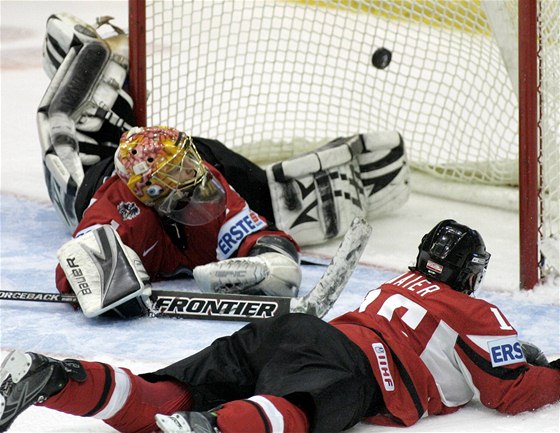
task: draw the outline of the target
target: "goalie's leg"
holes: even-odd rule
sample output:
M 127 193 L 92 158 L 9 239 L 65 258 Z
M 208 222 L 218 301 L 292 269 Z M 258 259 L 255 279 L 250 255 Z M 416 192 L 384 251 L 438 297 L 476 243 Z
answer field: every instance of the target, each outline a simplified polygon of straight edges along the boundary
M 81 211 L 76 209 L 85 175 L 89 168 L 114 154 L 121 134 L 132 122 L 132 101 L 122 87 L 126 78 L 128 57 L 125 49 L 128 45 L 126 36 L 119 35 L 103 39 L 97 34 L 94 28 L 67 14 L 53 14 L 47 21 L 47 35 L 44 46 L 44 56 L 45 70 L 52 79 L 38 108 L 37 122 L 43 157 L 45 178 L 50 198 L 58 214 L 72 232 L 81 218 Z

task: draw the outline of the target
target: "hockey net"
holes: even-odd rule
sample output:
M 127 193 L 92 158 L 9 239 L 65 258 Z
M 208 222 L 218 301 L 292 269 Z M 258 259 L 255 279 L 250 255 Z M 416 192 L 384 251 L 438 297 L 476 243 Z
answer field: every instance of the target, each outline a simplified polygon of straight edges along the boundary
M 516 209 L 519 204 L 519 181 L 520 139 L 518 79 L 518 1 L 302 0 L 287 1 L 273 0 L 156 1 L 130 0 L 131 80 L 139 123 L 172 125 L 189 131 L 194 135 L 218 139 L 262 166 L 314 148 L 326 140 L 359 132 L 397 130 L 403 135 L 413 173 L 412 188 L 430 192 Z M 522 260 L 522 272 L 533 274 L 522 286 L 532 287 L 541 276 L 560 270 L 560 149 L 560 77 L 560 1 L 540 0 L 537 4 L 536 36 L 539 43 L 535 63 L 537 70 L 537 110 L 533 127 L 537 139 L 528 148 L 539 153 L 527 176 L 535 178 L 535 206 L 528 219 L 539 223 L 527 229 L 536 237 L 533 261 Z M 385 68 L 372 59 L 379 48 L 387 48 L 393 57 Z

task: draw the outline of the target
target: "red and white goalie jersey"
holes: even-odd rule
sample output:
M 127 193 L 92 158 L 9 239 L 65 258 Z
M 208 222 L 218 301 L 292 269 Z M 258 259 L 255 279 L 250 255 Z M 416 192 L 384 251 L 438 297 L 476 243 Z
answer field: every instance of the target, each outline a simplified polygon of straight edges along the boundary
M 115 228 L 124 243 L 137 253 L 152 281 L 173 277 L 180 273 L 189 273 L 197 266 L 229 258 L 246 256 L 257 240 L 262 236 L 271 234 L 287 238 L 296 243 L 286 232 L 273 229 L 265 218 L 250 209 L 248 204 L 229 184 L 223 175 L 211 165 L 205 162 L 206 167 L 221 184 L 226 192 L 226 210 L 223 215 L 204 225 L 190 226 L 171 222 L 166 226 L 156 211 L 144 204 L 134 196 L 127 186 L 117 175 L 113 175 L 97 190 L 74 233 L 75 237 L 104 224 L 108 224 Z M 63 293 L 71 293 L 71 289 L 59 264 L 56 271 L 56 281 L 58 290 Z
M 455 291 L 445 284 L 429 280 L 418 272 L 407 272 L 369 292 L 359 309 L 334 319 L 331 323 L 356 343 L 367 355 L 382 392 L 386 412 L 365 420 L 376 424 L 410 426 L 426 415 L 451 413 L 474 398 L 478 398 L 484 406 L 509 414 L 530 410 L 560 400 L 560 370 L 530 365 L 526 362 L 516 331 L 497 307 L 487 302 Z

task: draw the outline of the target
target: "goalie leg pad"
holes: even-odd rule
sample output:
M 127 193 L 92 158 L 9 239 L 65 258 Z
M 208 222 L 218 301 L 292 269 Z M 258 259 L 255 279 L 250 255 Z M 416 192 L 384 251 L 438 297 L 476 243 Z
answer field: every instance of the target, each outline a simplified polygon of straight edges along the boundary
M 388 131 L 356 135 L 348 138 L 338 138 L 312 152 L 266 167 L 276 224 L 279 228 L 291 234 L 300 245 L 316 244 L 341 235 L 347 231 L 352 220 L 356 217 L 373 217 L 390 212 L 402 206 L 408 199 L 410 193 L 409 173 L 404 144 L 401 135 L 397 132 Z
M 143 312 L 149 311 L 150 305 L 151 286 L 149 282 L 149 278 L 137 254 L 123 243 L 116 231 L 110 225 L 102 225 L 77 238 L 73 239 L 62 246 L 57 255 L 61 266 L 73 291 L 76 295 L 81 308 L 86 317 L 94 317 L 120 306 L 132 300 L 134 305 L 144 305 Z
M 110 53 L 108 48 L 104 42 L 100 41 L 93 41 L 85 46 L 80 50 L 73 63 L 66 74 L 60 86 L 60 91 L 57 92 L 51 102 L 49 109 L 49 116 L 53 113 L 60 112 L 70 115 L 83 111 L 83 106 L 87 101 L 89 96 L 89 92 L 94 89 L 109 59 Z
M 77 194 L 77 185 L 72 179 L 65 166 L 56 155 L 45 155 L 43 163 L 45 179 L 49 196 L 59 217 L 67 226 L 72 233 L 78 224 L 78 220 L 75 209 L 75 202 Z
M 79 221 L 74 208 L 77 193 L 84 179 L 84 172 L 102 159 L 114 155 L 120 136 L 125 129 L 129 129 L 132 116 L 132 101 L 123 89 L 128 69 L 128 37 L 119 30 L 116 35 L 104 39 L 100 37 L 95 28 L 68 14 L 62 13 L 53 15 L 47 20 L 47 33 L 43 49 L 44 67 L 51 81 L 38 109 L 37 122 L 44 161 L 45 175 L 50 197 L 61 217 L 72 233 Z
M 43 43 L 43 68 L 49 78 L 53 77 L 71 48 L 76 46 L 85 44 L 98 38 L 96 30 L 90 25 L 78 18 L 67 13 L 62 12 L 51 15 L 47 20 L 45 39 Z
M 355 217 L 366 217 L 364 188 L 360 175 L 358 162 L 355 155 L 364 150 L 361 137 L 357 135 L 346 139 L 338 139 L 319 148 L 314 152 L 300 156 L 270 166 L 266 168 L 268 178 L 276 224 L 279 228 L 291 234 L 300 245 L 317 244 L 344 234 Z
M 406 203 L 410 194 L 410 172 L 405 150 L 404 142 L 401 135 L 396 132 L 384 132 L 382 133 L 370 133 L 362 135 L 365 150 L 357 158 L 359 165 L 360 177 L 363 183 L 365 195 L 367 215 L 369 219 L 394 211 Z

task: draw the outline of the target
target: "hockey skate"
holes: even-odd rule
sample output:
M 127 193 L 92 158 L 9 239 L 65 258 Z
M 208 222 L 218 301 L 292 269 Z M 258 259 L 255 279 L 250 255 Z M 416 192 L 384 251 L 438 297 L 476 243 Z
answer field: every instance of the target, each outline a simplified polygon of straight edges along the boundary
M 12 351 L 4 360 L 0 368 L 0 432 L 5 432 L 19 415 L 30 406 L 36 403 L 41 403 L 64 388 L 70 378 L 81 382 L 86 379 L 86 372 L 78 361 L 72 360 L 59 361 L 39 354 Z
M 295 261 L 281 253 L 269 252 L 250 257 L 233 258 L 196 267 L 193 272 L 194 277 L 199 287 L 206 292 L 224 293 L 228 294 L 235 293 L 292 297 L 297 295 L 301 278 L 301 271 Z
M 157 425 L 163 433 L 221 433 L 217 426 L 217 415 L 212 412 L 177 412 L 170 416 L 156 414 L 155 418 Z

